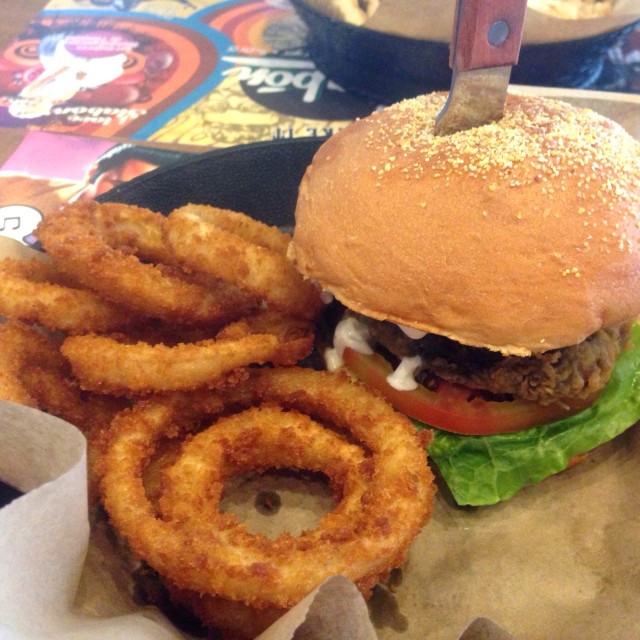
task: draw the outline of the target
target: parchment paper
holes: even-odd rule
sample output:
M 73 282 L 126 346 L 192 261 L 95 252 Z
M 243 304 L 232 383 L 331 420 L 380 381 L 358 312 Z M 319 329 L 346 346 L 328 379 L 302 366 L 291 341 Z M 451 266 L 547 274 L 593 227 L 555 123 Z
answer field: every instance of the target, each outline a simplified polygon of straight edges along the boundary
M 455 4 L 454 0 L 380 0 L 380 6 L 371 18 L 365 21 L 364 27 L 390 33 L 432 41 L 449 42 L 451 37 Z M 530 8 L 527 9 L 523 37 L 523 44 L 545 43 L 583 38 L 613 31 L 640 19 L 640 0 L 617 0 L 614 5 L 612 15 L 605 18 L 597 18 L 570 20 L 553 17 Z
M 351 583 L 339 577 L 330 580 L 262 639 L 309 638 L 403 640 L 455 640 L 463 632 L 465 640 L 631 639 L 640 638 L 640 427 L 636 426 L 595 452 L 577 467 L 520 492 L 509 501 L 490 507 L 463 509 L 455 506 L 443 488 L 437 495 L 434 516 L 413 544 L 406 567 L 393 579 L 393 585 L 378 587 L 367 607 Z M 104 540 L 104 529 L 97 527 L 89 538 L 84 438 L 73 426 L 34 410 L 0 401 L 0 478 L 28 493 L 0 511 L 0 638 L 13 640 L 178 639 L 187 637 L 153 608 L 135 605 L 127 588 L 127 573 Z M 589 105 L 617 120 L 640 138 L 640 97 L 596 92 L 556 90 L 550 93 L 578 104 Z M 238 495 L 234 500 L 239 513 L 247 503 Z M 550 91 L 519 87 L 524 92 L 546 93 Z

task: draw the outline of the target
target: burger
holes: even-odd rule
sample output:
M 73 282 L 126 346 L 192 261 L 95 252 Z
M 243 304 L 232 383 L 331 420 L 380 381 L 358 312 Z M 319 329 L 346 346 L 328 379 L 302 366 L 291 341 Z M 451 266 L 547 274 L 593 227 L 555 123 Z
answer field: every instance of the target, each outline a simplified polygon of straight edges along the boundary
M 509 498 L 523 487 L 566 469 L 593 449 L 617 436 L 640 419 L 640 331 L 634 322 L 640 311 L 640 144 L 619 125 L 593 111 L 546 98 L 509 94 L 501 120 L 447 136 L 434 136 L 434 123 L 447 98 L 438 92 L 400 102 L 353 123 L 323 143 L 301 180 L 290 255 L 300 271 L 323 289 L 330 300 L 327 317 L 334 317 L 324 355 L 330 369 L 343 367 L 374 388 L 421 427 L 434 430 L 429 455 L 458 505 L 488 505 Z

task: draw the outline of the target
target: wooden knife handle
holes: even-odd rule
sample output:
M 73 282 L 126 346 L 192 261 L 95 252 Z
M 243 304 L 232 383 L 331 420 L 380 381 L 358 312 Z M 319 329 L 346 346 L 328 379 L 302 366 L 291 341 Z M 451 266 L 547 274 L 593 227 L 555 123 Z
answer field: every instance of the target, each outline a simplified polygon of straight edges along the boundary
M 523 31 L 527 0 L 457 0 L 450 57 L 450 68 L 462 71 L 517 64 Z M 491 44 L 492 39 L 496 44 Z

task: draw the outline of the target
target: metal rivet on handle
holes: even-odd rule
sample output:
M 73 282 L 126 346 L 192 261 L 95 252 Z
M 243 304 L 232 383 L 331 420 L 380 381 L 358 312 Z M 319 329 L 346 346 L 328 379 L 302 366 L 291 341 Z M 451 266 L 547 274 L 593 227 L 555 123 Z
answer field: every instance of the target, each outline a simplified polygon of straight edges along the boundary
M 490 45 L 495 46 L 502 46 L 509 36 L 510 30 L 508 23 L 503 20 L 499 20 L 494 22 L 489 29 L 487 38 Z

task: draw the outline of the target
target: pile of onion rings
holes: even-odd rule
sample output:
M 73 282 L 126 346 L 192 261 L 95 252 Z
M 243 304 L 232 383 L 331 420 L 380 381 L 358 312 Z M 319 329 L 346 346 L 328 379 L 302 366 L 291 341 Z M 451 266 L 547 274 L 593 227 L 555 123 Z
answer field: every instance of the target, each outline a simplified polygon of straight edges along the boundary
M 177 260 L 169 252 L 163 239 L 167 219 L 160 214 L 142 208 L 111 203 L 105 204 L 83 201 L 68 206 L 61 212 L 47 216 L 38 226 L 36 234 L 46 251 L 64 272 L 82 285 L 135 314 L 185 324 L 223 324 L 255 306 L 257 300 L 219 282 L 210 282 L 205 286 L 199 284 L 185 272 L 176 267 Z
M 45 251 L 34 260 L 0 259 L 0 361 L 0 399 L 36 407 L 76 424 L 87 435 L 91 498 L 102 504 L 111 522 L 138 559 L 154 574 L 173 603 L 194 613 L 206 625 L 223 630 L 226 638 L 253 638 L 329 576 L 340 572 L 353 580 L 365 596 L 395 568 L 405 563 L 409 545 L 432 513 L 433 479 L 426 460 L 426 438 L 375 394 L 344 376 L 299 367 L 313 350 L 317 320 L 323 308 L 318 290 L 291 267 L 286 258 L 289 236 L 237 212 L 190 204 L 165 216 L 135 206 L 81 202 L 47 215 L 35 232 Z M 284 532 L 276 540 L 248 533 L 245 525 L 219 507 L 227 483 L 237 475 L 260 474 L 276 468 L 321 474 L 332 489 L 336 506 L 314 528 L 296 536 Z
M 310 354 L 314 340 L 314 322 L 321 308 L 319 293 L 288 265 L 281 266 L 289 287 L 285 294 L 298 301 L 299 315 L 273 309 L 267 297 L 243 286 L 243 282 L 218 279 L 184 269 L 165 237 L 169 224 L 166 216 L 139 207 L 110 203 L 104 204 L 82 201 L 47 216 L 35 231 L 50 261 L 18 261 L 6 259 L 0 263 L 0 315 L 67 334 L 60 349 L 81 389 L 133 398 L 148 393 L 190 390 L 202 386 L 212 387 L 238 375 L 244 367 L 254 364 L 294 364 Z M 277 229 L 265 226 L 240 213 L 224 212 L 223 218 L 233 215 L 235 228 L 252 240 L 241 238 L 248 252 L 275 246 L 280 252 L 289 239 Z M 225 248 L 210 242 L 208 250 L 221 253 Z M 215 212 L 211 206 L 198 209 Z

